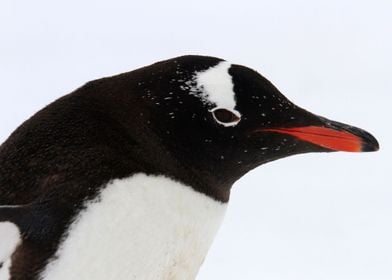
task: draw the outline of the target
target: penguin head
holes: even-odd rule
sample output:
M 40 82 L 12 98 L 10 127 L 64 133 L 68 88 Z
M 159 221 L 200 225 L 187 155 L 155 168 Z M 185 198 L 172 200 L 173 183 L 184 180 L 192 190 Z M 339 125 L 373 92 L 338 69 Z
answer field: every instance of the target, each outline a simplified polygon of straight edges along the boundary
M 230 63 L 218 58 L 199 56 L 185 56 L 157 63 L 142 69 L 143 77 L 150 77 L 141 84 L 142 95 L 149 110 L 149 122 L 158 135 L 164 135 L 161 144 L 182 163 L 225 184 L 230 185 L 247 172 L 264 163 L 296 154 L 314 152 L 351 151 L 349 152 L 374 151 L 378 149 L 378 143 L 373 136 L 361 129 L 327 119 L 311 113 L 299 107 L 285 97 L 271 82 L 255 71 L 246 67 Z

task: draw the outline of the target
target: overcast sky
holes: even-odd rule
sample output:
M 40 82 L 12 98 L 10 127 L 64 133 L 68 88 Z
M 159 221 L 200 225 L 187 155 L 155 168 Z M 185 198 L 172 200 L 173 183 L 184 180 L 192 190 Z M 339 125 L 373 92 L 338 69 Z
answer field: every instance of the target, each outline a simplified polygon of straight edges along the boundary
M 218 56 L 235 63 L 247 65 L 257 70 L 271 80 L 293 102 L 315 113 L 367 129 L 380 140 L 381 152 L 368 154 L 333 153 L 296 156 L 260 167 L 244 177 L 234 187 L 231 204 L 223 225 L 197 279 L 244 279 L 303 280 L 392 279 L 392 232 L 391 127 L 392 55 L 392 1 L 327 0 L 323 1 L 288 0 L 254 1 L 114 1 L 23 1 L 0 1 L 0 142 L 4 141 L 13 130 L 27 118 L 48 103 L 93 79 L 126 71 L 164 59 L 185 54 L 201 54 Z

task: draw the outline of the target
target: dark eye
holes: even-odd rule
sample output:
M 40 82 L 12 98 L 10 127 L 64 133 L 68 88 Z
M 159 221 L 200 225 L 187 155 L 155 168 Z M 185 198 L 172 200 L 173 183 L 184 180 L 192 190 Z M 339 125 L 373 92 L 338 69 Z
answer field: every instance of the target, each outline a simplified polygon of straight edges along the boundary
M 220 108 L 221 109 L 217 109 L 212 112 L 216 120 L 222 123 L 226 124 L 231 123 L 235 123 L 239 121 L 240 119 L 240 117 L 228 110 Z

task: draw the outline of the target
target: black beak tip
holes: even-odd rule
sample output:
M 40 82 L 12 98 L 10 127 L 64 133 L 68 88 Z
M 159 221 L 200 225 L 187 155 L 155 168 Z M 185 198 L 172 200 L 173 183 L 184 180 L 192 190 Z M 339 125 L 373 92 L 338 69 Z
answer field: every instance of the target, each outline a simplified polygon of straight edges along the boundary
M 371 152 L 378 151 L 380 147 L 378 142 L 376 138 L 372 135 L 371 134 L 366 132 L 362 135 L 361 136 L 363 140 L 362 141 L 362 152 Z
M 342 123 L 334 121 L 331 121 L 324 118 L 320 118 L 328 124 L 325 126 L 336 130 L 345 131 L 352 134 L 353 135 L 357 138 L 359 146 L 357 152 L 374 152 L 379 150 L 380 146 L 379 147 L 379 143 L 377 140 L 373 135 L 366 131 L 360 128 Z

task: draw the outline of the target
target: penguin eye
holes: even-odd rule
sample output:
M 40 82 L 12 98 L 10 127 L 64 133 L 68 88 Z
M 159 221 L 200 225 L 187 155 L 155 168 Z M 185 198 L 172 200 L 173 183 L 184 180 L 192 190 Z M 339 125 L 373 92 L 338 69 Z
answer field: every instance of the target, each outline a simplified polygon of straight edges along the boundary
M 240 117 L 231 111 L 221 108 L 220 108 L 213 110 L 212 113 L 216 121 L 226 126 L 236 125 L 240 120 Z

